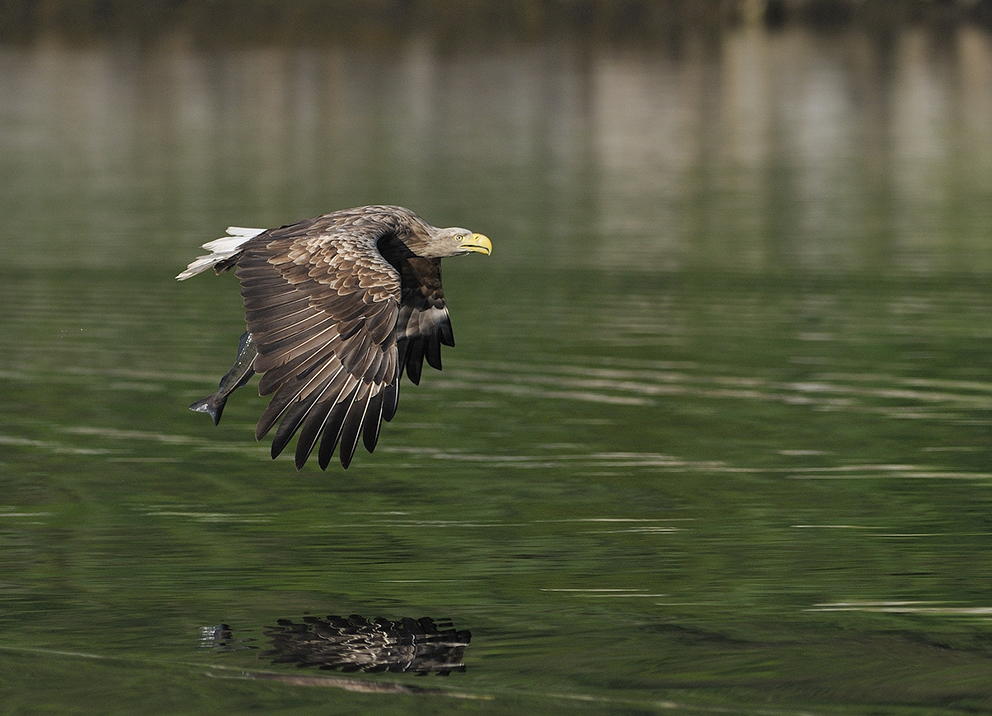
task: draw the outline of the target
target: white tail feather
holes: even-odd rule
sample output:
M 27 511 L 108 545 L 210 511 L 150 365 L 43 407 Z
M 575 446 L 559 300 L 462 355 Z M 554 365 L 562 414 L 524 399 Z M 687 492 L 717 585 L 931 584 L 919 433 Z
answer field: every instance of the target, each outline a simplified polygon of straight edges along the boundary
M 247 241 L 265 231 L 264 229 L 237 227 L 228 227 L 226 232 L 230 235 L 213 240 L 202 245 L 202 247 L 212 252 L 208 255 L 201 255 L 188 265 L 187 269 L 176 276 L 176 280 L 184 280 L 200 273 L 235 255 Z

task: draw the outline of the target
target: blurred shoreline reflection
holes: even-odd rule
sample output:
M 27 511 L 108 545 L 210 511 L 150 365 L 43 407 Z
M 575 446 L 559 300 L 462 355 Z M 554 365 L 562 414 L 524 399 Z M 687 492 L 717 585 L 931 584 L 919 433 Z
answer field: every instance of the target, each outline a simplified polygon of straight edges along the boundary
M 177 258 L 232 221 L 279 224 L 351 205 L 378 202 L 407 204 L 440 223 L 452 223 L 469 203 L 489 207 L 472 218 L 514 245 L 504 259 L 527 265 L 544 256 L 564 265 L 659 271 L 698 269 L 768 273 L 800 271 L 987 275 L 990 269 L 992 173 L 992 38 L 982 27 L 963 22 L 948 29 L 908 25 L 890 29 L 855 26 L 827 34 L 796 25 L 773 31 L 754 23 L 628 43 L 549 37 L 529 43 L 448 47 L 435 36 L 412 31 L 389 46 L 330 41 L 318 46 L 290 42 L 252 47 L 202 47 L 179 33 L 146 45 L 102 40 L 80 45 L 54 33 L 26 45 L 0 45 L 0 165 L 13 180 L 3 211 L 7 252 L 20 267 L 56 261 L 95 268 L 144 264 L 149 241 Z M 36 216 L 56 206 L 63 221 L 39 227 Z M 82 244 L 74 238 L 95 225 L 101 240 Z

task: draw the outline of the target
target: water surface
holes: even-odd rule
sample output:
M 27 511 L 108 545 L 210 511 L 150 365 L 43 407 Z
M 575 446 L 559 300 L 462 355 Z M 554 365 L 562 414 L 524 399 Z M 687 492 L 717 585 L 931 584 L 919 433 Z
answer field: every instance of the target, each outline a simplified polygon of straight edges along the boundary
M 808 713 L 965 713 L 992 709 L 992 463 L 989 446 L 992 237 L 992 38 L 976 26 L 832 31 L 740 25 L 722 31 L 623 43 L 551 37 L 465 45 L 414 32 L 387 52 L 373 41 L 204 47 L 179 33 L 141 42 L 71 41 L 55 33 L 0 47 L 0 247 L 0 407 L 0 697 L 12 713 L 419 712 Z M 360 452 L 347 473 L 275 460 L 251 436 L 264 402 L 248 388 L 232 397 L 219 428 L 185 406 L 212 390 L 232 360 L 243 323 L 235 277 L 202 276 L 178 285 L 172 277 L 227 225 L 274 226 L 337 208 L 377 202 L 407 204 L 436 224 L 469 226 L 494 238 L 494 256 L 447 260 L 444 278 L 458 344 L 418 387 L 404 385 L 399 412 L 373 456 Z M 465 636 L 449 676 L 299 668 L 271 651 L 279 625 L 329 624 L 352 615 L 404 624 L 426 617 Z

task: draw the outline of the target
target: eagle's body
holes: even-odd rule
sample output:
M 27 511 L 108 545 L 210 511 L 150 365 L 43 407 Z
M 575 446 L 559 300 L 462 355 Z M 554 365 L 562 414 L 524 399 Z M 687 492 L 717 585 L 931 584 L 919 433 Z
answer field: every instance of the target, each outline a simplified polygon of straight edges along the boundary
M 408 209 L 394 206 L 369 206 L 339 211 L 272 230 L 229 228 L 230 236 L 203 245 L 213 253 L 200 257 L 176 278 L 182 280 L 212 267 L 217 273 L 236 267 L 248 325 L 234 366 L 222 380 L 218 392 L 192 405 L 191 409 L 210 413 L 218 422 L 228 395 L 259 372 L 259 394 L 273 396 L 256 427 L 256 439 L 260 439 L 281 419 L 272 444 L 272 456 L 276 458 L 299 429 L 295 461 L 300 470 L 320 438 L 319 465 L 325 469 L 338 445 L 342 466 L 349 466 L 360 436 L 371 453 L 377 441 L 381 419 L 391 420 L 397 408 L 399 381 L 404 369 L 415 384 L 419 382 L 424 357 L 431 366 L 441 369 L 440 344 L 455 345 L 441 284 L 440 259 L 472 252 L 491 253 L 491 242 L 484 236 L 459 228 L 436 229 Z

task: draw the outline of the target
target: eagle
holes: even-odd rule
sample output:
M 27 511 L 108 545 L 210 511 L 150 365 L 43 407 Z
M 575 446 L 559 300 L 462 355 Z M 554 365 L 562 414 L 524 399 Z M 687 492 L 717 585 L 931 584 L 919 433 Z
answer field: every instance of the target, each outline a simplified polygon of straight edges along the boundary
M 318 463 L 325 470 L 336 448 L 343 468 L 349 467 L 360 439 L 371 454 L 377 444 L 382 420 L 391 421 L 397 408 L 402 372 L 419 385 L 424 359 L 435 369 L 441 370 L 441 345 L 455 346 L 441 281 L 440 259 L 471 253 L 491 254 L 492 244 L 486 236 L 458 227 L 436 228 L 407 208 L 377 205 L 341 210 L 274 229 L 228 228 L 226 236 L 202 245 L 211 253 L 197 258 L 175 278 L 182 281 L 212 267 L 217 275 L 234 267 L 241 286 L 247 331 L 241 336 L 237 359 L 214 393 L 190 405 L 191 410 L 209 414 L 218 425 L 229 395 L 259 373 L 259 395 L 272 397 L 256 425 L 255 438 L 260 441 L 279 420 L 270 451 L 274 460 L 299 431 L 295 454 L 295 467 L 300 471 L 319 442 Z

